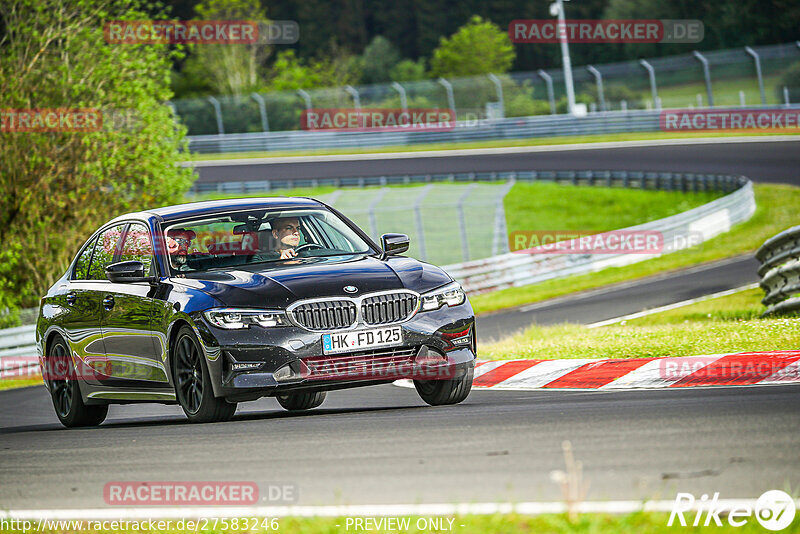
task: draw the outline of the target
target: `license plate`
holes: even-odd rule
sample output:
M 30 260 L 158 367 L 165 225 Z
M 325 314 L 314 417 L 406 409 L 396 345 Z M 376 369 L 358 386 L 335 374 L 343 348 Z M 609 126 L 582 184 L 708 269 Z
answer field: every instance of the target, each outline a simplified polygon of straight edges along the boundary
M 377 347 L 397 345 L 402 344 L 402 331 L 401 327 L 389 327 L 383 328 L 348 332 L 323 334 L 322 338 L 323 350 L 323 354 L 333 354 L 337 353 L 355 351 Z

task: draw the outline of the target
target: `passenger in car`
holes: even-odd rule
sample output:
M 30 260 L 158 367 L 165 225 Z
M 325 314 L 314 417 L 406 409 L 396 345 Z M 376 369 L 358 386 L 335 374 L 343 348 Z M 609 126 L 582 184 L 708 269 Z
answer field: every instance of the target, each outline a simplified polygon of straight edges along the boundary
M 188 270 L 187 261 L 190 247 L 192 242 L 196 237 L 196 233 L 192 230 L 180 229 L 172 229 L 167 232 L 167 243 L 168 255 L 171 265 L 175 270 L 182 271 Z

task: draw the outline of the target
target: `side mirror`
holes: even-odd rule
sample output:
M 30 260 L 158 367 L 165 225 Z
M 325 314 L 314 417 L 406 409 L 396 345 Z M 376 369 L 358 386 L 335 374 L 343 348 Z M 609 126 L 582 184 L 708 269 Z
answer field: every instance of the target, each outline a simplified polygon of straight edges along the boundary
M 111 264 L 105 267 L 105 271 L 107 279 L 112 282 L 119 283 L 148 282 L 152 281 L 154 277 L 146 277 L 144 273 L 144 265 L 141 261 L 131 260 Z
M 389 233 L 381 235 L 381 245 L 385 255 L 393 255 L 400 254 L 407 251 L 409 247 L 409 239 L 407 235 L 404 234 Z

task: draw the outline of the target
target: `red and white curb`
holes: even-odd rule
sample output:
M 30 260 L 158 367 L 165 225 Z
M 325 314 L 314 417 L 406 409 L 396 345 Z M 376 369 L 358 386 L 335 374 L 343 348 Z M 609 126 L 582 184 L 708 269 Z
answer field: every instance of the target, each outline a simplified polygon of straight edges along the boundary
M 622 389 L 727 386 L 779 385 L 800 383 L 800 351 L 773 351 L 769 352 L 751 352 L 684 357 L 670 357 L 619 359 L 581 359 L 537 360 L 533 359 L 480 361 L 476 364 L 473 387 L 480 389 L 503 390 L 574 389 L 598 389 L 605 390 Z M 394 383 L 400 386 L 413 387 L 411 380 L 400 380 Z

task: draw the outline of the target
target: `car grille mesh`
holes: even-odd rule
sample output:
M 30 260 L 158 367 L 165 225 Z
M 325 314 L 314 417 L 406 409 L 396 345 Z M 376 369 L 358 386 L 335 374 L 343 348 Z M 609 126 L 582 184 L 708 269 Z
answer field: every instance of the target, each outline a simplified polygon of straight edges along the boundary
M 356 320 L 356 306 L 353 302 L 345 300 L 332 300 L 302 304 L 294 309 L 292 313 L 297 323 L 306 328 L 313 330 L 327 330 L 347 328 L 353 325 Z
M 381 325 L 394 323 L 402 321 L 410 317 L 416 311 L 418 296 L 408 293 L 392 293 L 365 298 L 362 302 L 361 307 L 362 317 L 365 323 L 371 325 Z

